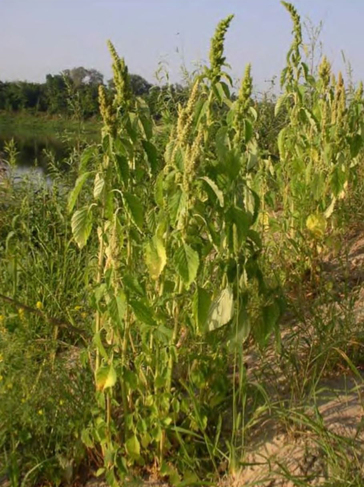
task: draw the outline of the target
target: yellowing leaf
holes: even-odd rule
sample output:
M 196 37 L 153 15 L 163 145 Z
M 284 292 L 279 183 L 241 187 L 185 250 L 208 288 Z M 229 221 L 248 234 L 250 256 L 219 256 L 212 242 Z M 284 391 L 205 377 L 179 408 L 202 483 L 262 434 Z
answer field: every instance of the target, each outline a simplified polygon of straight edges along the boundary
M 108 365 L 103 365 L 97 370 L 96 375 L 96 386 L 98 390 L 103 391 L 108 388 L 110 388 L 114 386 L 116 382 L 117 378 L 116 372 L 112 364 Z
M 136 459 L 139 458 L 140 454 L 140 444 L 138 438 L 134 435 L 128 439 L 125 444 L 125 447 L 128 454 L 132 459 Z
M 207 322 L 207 331 L 212 331 L 217 329 L 223 326 L 229 322 L 232 318 L 234 314 L 234 304 L 233 293 L 230 287 L 228 287 L 223 290 L 215 301 L 211 305 Z
M 145 250 L 145 261 L 152 279 L 158 279 L 162 272 L 166 264 L 167 260 L 166 250 L 162 239 L 156 235 L 151 241 L 147 243 Z
M 327 227 L 327 222 L 324 216 L 325 215 L 323 215 L 319 213 L 315 213 L 317 214 L 312 214 L 307 218 L 306 222 L 306 226 L 307 228 L 314 238 L 320 239 L 323 238 Z

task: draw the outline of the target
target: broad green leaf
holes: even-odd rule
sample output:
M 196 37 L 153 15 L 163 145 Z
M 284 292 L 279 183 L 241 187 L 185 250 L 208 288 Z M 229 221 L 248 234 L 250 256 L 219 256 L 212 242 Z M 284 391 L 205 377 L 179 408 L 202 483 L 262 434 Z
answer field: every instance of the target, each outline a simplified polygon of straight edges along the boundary
M 333 171 L 331 179 L 331 185 L 334 196 L 339 197 L 345 186 L 346 180 L 347 182 L 347 177 L 346 173 L 343 169 L 340 164 L 337 164 Z
M 148 140 L 152 138 L 153 134 L 153 123 L 149 115 L 150 114 L 139 114 L 139 119 L 143 128 L 145 136 L 147 139 Z
M 93 174 L 92 172 L 86 172 L 79 176 L 76 181 L 75 185 L 72 191 L 70 192 L 68 200 L 68 210 L 70 213 L 73 209 L 75 205 L 79 195 L 85 183 L 89 176 Z
M 229 286 L 220 293 L 216 300 L 213 301 L 210 307 L 209 313 L 207 321 L 207 331 L 213 331 L 225 325 L 233 318 L 234 312 L 234 302 L 232 289 Z
M 178 188 L 177 188 L 175 192 L 170 197 L 168 201 L 171 219 L 174 224 L 180 217 L 181 213 L 185 210 L 186 206 L 186 197 L 184 193 Z
M 219 202 L 221 207 L 224 207 L 224 196 L 223 192 L 219 189 L 216 183 L 208 177 L 201 177 L 200 179 L 204 180 L 213 191 L 215 194 Z
M 148 141 L 143 140 L 142 143 L 144 149 L 147 155 L 148 160 L 151 170 L 151 171 L 154 176 L 157 172 L 159 167 L 158 158 L 158 153 L 156 148 L 155 145 Z
M 278 325 L 278 321 L 280 316 L 280 308 L 277 302 L 273 302 L 273 303 L 264 307 L 262 311 L 262 319 L 260 324 L 254 328 L 254 334 L 257 341 L 262 348 L 266 347 L 268 343 L 269 338 L 271 334 L 275 329 Z
M 191 286 L 190 285 L 196 278 L 199 265 L 199 257 L 198 253 L 194 250 L 187 244 L 183 243 L 177 250 L 174 257 L 174 263 L 177 271 L 179 275 L 187 287 Z
M 252 223 L 252 215 L 237 207 L 232 207 L 226 214 L 226 223 L 228 239 L 229 246 L 232 251 L 237 252 L 239 251 L 241 246 L 246 239 L 249 231 L 250 226 Z
M 92 158 L 97 154 L 98 150 L 99 149 L 95 146 L 88 146 L 83 152 L 81 156 L 80 163 L 79 172 L 83 172 Z
M 94 185 L 94 189 L 93 194 L 95 199 L 99 199 L 103 191 L 105 184 L 105 182 L 102 174 L 101 173 L 97 173 L 95 177 Z
M 122 327 L 123 320 L 127 307 L 125 294 L 121 291 L 115 296 L 113 296 L 108 306 L 109 316 L 110 314 L 111 319 L 121 327 Z
M 84 207 L 78 210 L 73 214 L 71 222 L 72 232 L 76 242 L 80 248 L 83 248 L 86 244 L 92 229 L 92 212 L 90 207 Z
M 200 102 L 200 104 L 198 107 L 198 113 L 197 117 L 196 126 L 198 126 L 206 113 L 209 105 L 209 101 L 207 100 L 203 101 L 202 99 L 198 102 Z
M 144 296 L 145 292 L 143 288 L 135 275 L 127 274 L 123 274 L 122 280 L 125 287 L 125 291 L 129 293 L 130 292 L 137 294 L 140 296 Z
M 249 120 L 245 119 L 244 122 L 245 141 L 246 144 L 250 142 L 252 138 L 254 133 L 252 124 L 251 123 Z
M 277 117 L 285 103 L 289 96 L 287 93 L 285 93 L 279 97 L 276 103 L 274 113 L 275 117 Z
M 228 128 L 226 127 L 221 127 L 218 131 L 216 135 L 216 149 L 218 157 L 222 163 L 223 162 L 224 162 L 227 156 L 229 149 L 228 132 Z
M 99 333 L 94 334 L 92 341 L 95 346 L 96 344 L 96 347 L 102 357 L 107 360 L 108 358 L 108 356 L 102 342 L 101 337 L 101 332 L 97 332 Z
M 159 208 L 163 209 L 164 207 L 164 197 L 163 193 L 164 177 L 164 173 L 162 170 L 158 175 L 156 179 L 155 185 L 154 192 L 155 201 L 159 207 Z
M 117 375 L 115 370 L 112 364 L 108 365 L 104 365 L 100 366 L 96 372 L 96 386 L 98 390 L 103 391 L 108 388 L 112 388 L 115 384 L 117 379 Z
M 211 303 L 211 297 L 210 293 L 203 288 L 197 287 L 194 297 L 193 302 L 193 312 L 195 320 L 197 326 L 200 330 L 204 329 L 209 314 Z
M 126 187 L 128 185 L 130 174 L 130 170 L 127 158 L 125 156 L 120 154 L 116 154 L 115 157 L 115 168 L 120 181 L 122 181 Z
M 129 456 L 133 459 L 135 460 L 139 458 L 140 456 L 140 444 L 138 439 L 135 434 L 133 436 L 127 439 L 125 445 L 126 451 Z
M 142 301 L 142 300 L 131 299 L 130 298 L 129 303 L 132 308 L 135 315 L 138 320 L 145 324 L 149 326 L 156 326 L 156 322 L 154 320 L 153 316 L 153 312 L 149 305 Z
M 356 134 L 349 140 L 351 157 L 354 158 L 358 155 L 363 146 L 364 142 L 362 135 Z
M 157 280 L 161 274 L 166 264 L 167 260 L 166 250 L 162 239 L 156 235 L 155 235 L 152 240 L 148 242 L 145 248 L 145 261 L 152 279 Z
M 142 231 L 144 220 L 144 210 L 142 205 L 139 199 L 134 195 L 124 191 L 123 196 L 124 203 L 128 213 L 132 220 L 139 230 Z
M 313 176 L 312 185 L 312 192 L 314 200 L 319 202 L 322 197 L 324 191 L 325 185 L 325 177 L 323 173 L 317 173 Z
M 288 129 L 287 127 L 284 127 L 279 133 L 277 142 L 280 156 L 281 159 L 284 159 L 286 154 L 285 146 L 285 142 L 286 136 Z
M 88 448 L 92 448 L 94 447 L 94 443 L 91 437 L 91 433 L 89 429 L 83 429 L 81 433 L 81 440 L 86 447 Z

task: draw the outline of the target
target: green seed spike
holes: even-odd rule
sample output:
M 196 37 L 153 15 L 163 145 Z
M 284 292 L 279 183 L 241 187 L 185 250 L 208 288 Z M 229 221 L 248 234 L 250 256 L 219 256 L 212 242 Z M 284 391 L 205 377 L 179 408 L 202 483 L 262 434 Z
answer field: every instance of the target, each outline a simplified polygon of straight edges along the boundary
M 324 90 L 325 90 L 329 87 L 331 75 L 331 65 L 326 56 L 324 56 L 321 63 L 319 67 L 319 74 L 320 78 L 322 81 Z
M 282 4 L 290 14 L 291 17 L 294 25 L 293 30 L 294 38 L 294 42 L 292 46 L 293 50 L 297 50 L 302 43 L 302 30 L 300 18 L 298 12 L 294 6 L 288 2 L 282 1 Z
M 214 35 L 211 41 L 211 45 L 209 57 L 211 66 L 210 68 L 211 76 L 213 81 L 218 81 L 221 75 L 221 69 L 225 62 L 224 51 L 224 43 L 226 34 L 234 15 L 230 15 L 221 21 L 220 21 L 218 25 Z
M 131 92 L 129 76 L 127 67 L 123 58 L 120 58 L 116 50 L 111 41 L 108 41 L 108 46 L 113 62 L 112 66 L 113 72 L 113 77 L 115 88 L 116 93 L 114 101 L 114 104 L 116 107 L 127 106 L 131 99 Z
M 363 86 L 363 82 L 360 82 L 356 91 L 355 95 L 355 99 L 357 102 L 361 102 L 363 98 L 363 90 L 364 92 Z

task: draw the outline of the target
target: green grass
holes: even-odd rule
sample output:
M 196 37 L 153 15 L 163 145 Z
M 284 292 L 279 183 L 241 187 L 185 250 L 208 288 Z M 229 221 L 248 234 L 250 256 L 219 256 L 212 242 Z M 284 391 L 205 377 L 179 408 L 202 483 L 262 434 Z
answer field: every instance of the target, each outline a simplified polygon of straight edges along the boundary
M 60 116 L 51 116 L 42 114 L 16 113 L 0 112 L 0 132 L 1 136 L 13 135 L 18 136 L 50 136 L 61 135 L 66 133 L 75 138 L 80 131 L 85 134 L 91 136 L 97 136 L 100 130 L 100 121 L 92 119 L 79 122 L 76 120 Z

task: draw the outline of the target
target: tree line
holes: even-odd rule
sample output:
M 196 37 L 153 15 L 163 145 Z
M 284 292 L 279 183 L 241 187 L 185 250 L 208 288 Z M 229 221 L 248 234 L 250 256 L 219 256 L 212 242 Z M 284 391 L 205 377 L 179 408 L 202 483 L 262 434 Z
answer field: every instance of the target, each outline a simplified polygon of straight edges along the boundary
M 0 110 L 8 112 L 24 112 L 36 114 L 43 113 L 53 115 L 71 116 L 76 114 L 85 119 L 98 116 L 99 112 L 98 97 L 98 88 L 100 84 L 104 85 L 111 95 L 114 89 L 112 80 L 105 82 L 104 77 L 98 70 L 78 67 L 70 70 L 65 70 L 58 74 L 47 74 L 45 82 L 41 83 L 22 81 L 14 81 L 0 82 Z M 130 87 L 134 94 L 144 98 L 148 104 L 153 115 L 158 118 L 162 116 L 163 108 L 166 104 L 184 100 L 188 89 L 178 84 L 159 86 L 150 83 L 138 74 L 130 74 Z

